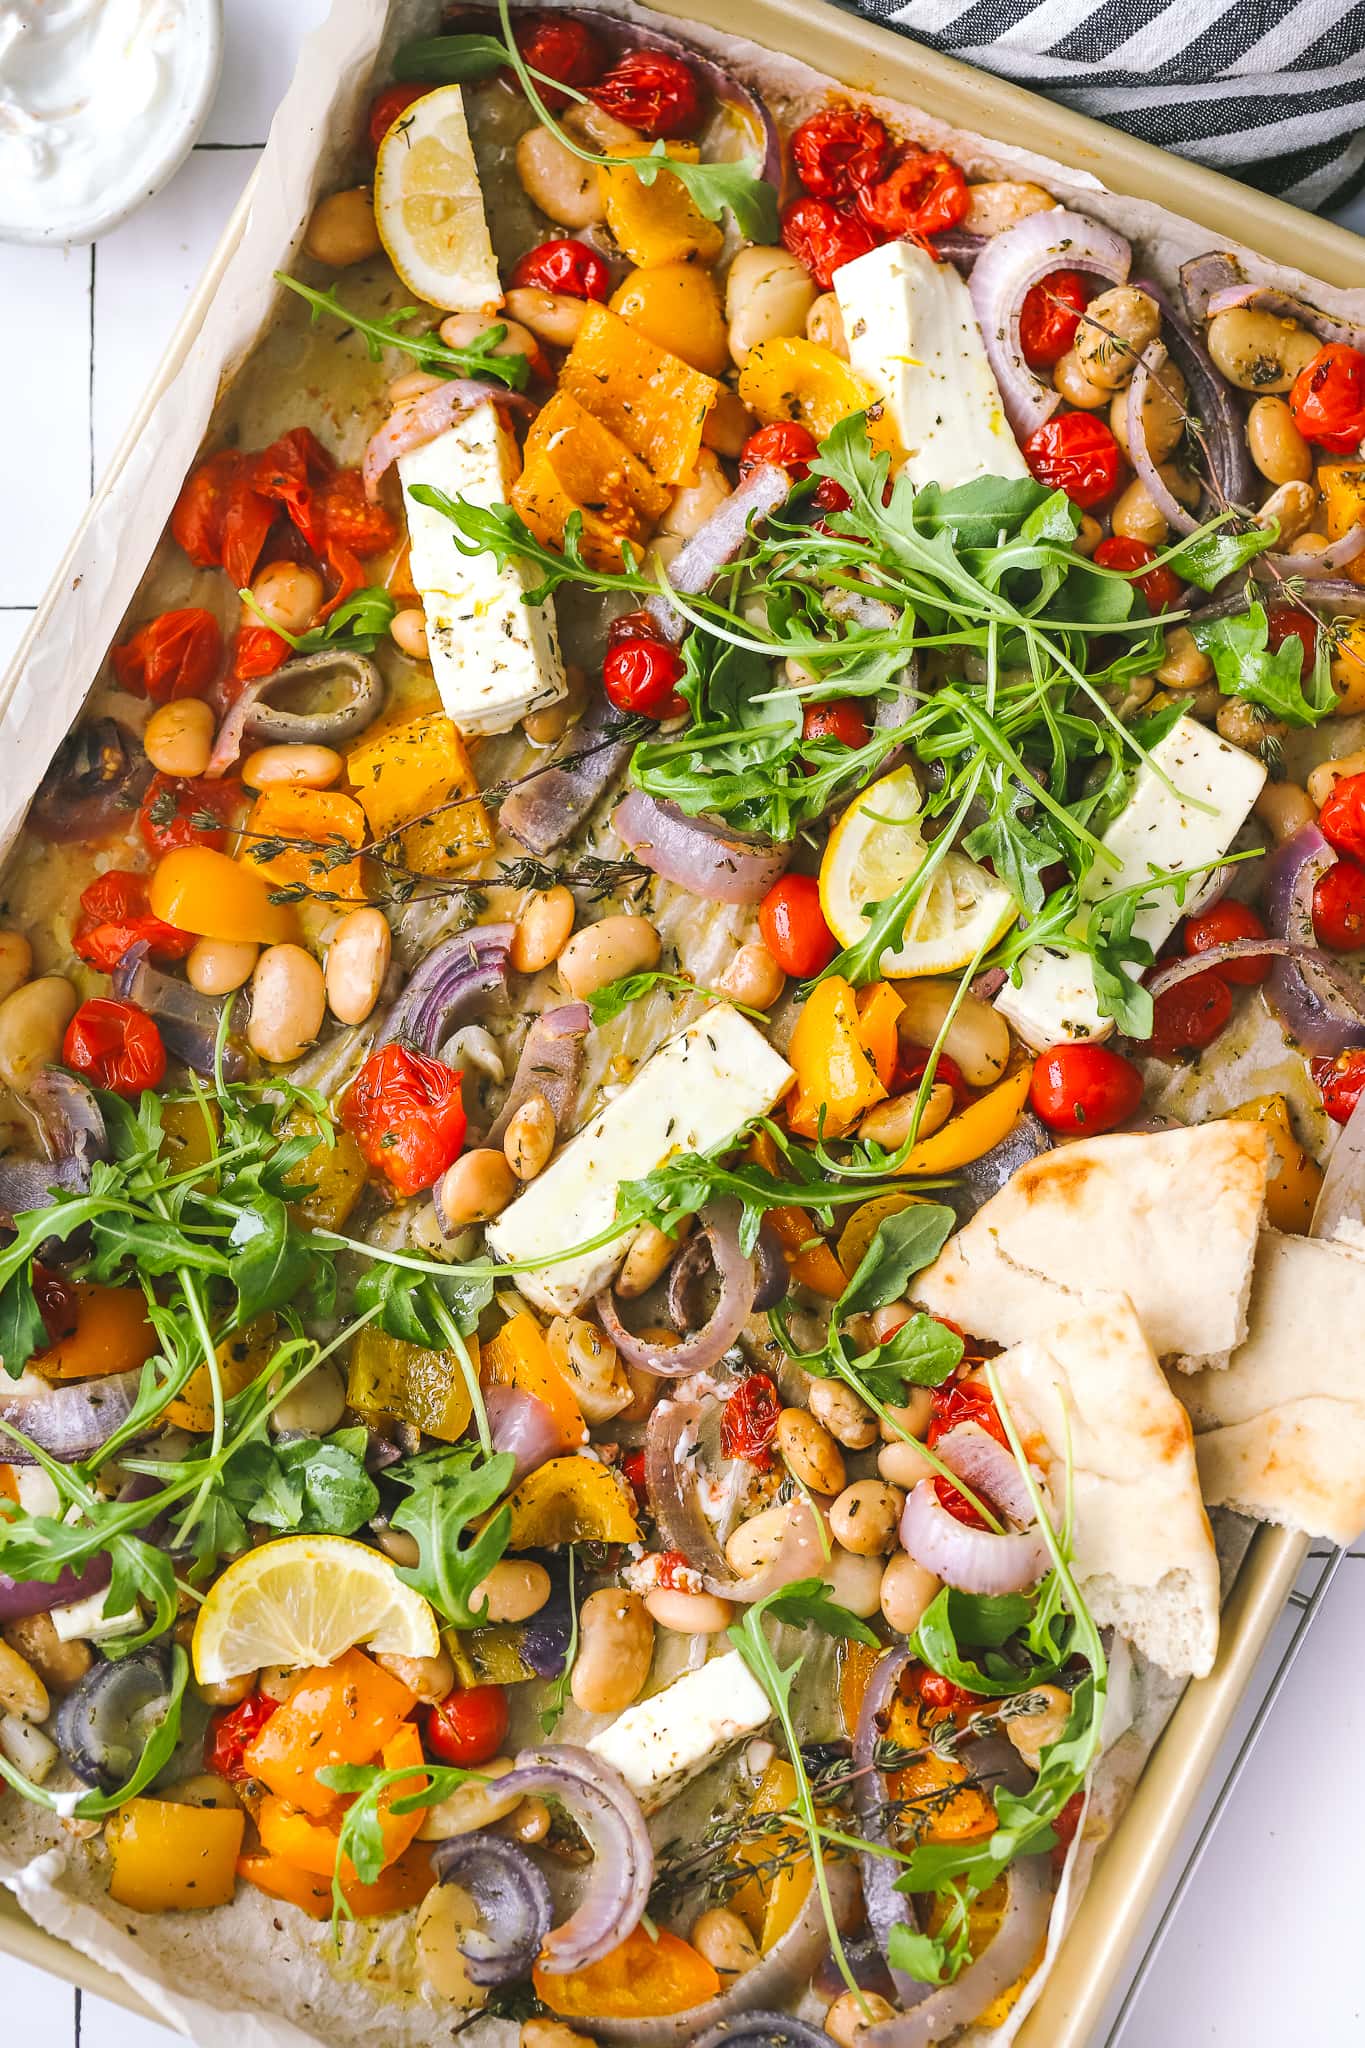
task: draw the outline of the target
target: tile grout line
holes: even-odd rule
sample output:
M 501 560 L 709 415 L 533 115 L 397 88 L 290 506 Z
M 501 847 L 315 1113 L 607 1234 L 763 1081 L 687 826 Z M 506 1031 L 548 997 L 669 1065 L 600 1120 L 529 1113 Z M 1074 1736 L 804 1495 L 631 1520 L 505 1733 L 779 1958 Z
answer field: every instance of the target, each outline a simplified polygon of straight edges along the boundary
M 82 2026 L 83 2013 L 82 2008 L 82 1990 L 77 1986 L 73 1991 L 74 2048 L 81 2048 Z

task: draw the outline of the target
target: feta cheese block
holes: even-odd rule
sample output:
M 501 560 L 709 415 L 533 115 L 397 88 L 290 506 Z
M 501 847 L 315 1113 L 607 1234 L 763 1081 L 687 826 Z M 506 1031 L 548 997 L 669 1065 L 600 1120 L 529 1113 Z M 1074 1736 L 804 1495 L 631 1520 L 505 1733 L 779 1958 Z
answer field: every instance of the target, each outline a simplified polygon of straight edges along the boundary
M 1101 838 L 1117 865 L 1096 861 L 1081 887 L 1087 904 L 1141 882 L 1153 870 L 1197 870 L 1227 853 L 1267 778 L 1264 765 L 1191 718 L 1183 715 L 1151 752 L 1152 765 L 1141 763 L 1130 799 Z M 1007 981 L 995 1005 L 1029 1047 L 1040 1051 L 1061 1041 L 1099 1039 L 1111 1034 L 1114 1021 L 1100 1013 L 1089 956 L 1040 945 L 1022 954 L 1019 985 Z M 1216 869 L 1189 886 L 1182 906 L 1173 887 L 1155 888 L 1136 913 L 1133 932 L 1158 951 L 1183 917 L 1198 908 L 1217 886 Z
M 888 242 L 834 271 L 833 281 L 846 333 L 850 366 L 886 400 L 905 456 L 903 470 L 917 487 L 933 482 L 949 489 L 985 475 L 1020 479 L 1030 474 L 1005 416 L 1000 394 L 987 358 L 966 285 L 950 263 L 937 263 L 911 242 Z
M 488 1228 L 486 1242 L 495 1257 L 508 1261 L 546 1260 L 543 1268 L 513 1275 L 518 1288 L 532 1303 L 551 1313 L 571 1313 L 608 1284 L 621 1261 L 631 1232 L 627 1229 L 604 1246 L 571 1259 L 557 1260 L 558 1253 L 597 1237 L 612 1224 L 620 1184 L 642 1178 L 675 1156 L 719 1147 L 753 1118 L 771 1110 L 791 1086 L 792 1070 L 755 1027 L 730 1006 L 718 1005 L 658 1049 L 621 1093 L 591 1120 Z
M 647 1813 L 666 1803 L 692 1779 L 737 1742 L 758 1732 L 772 1717 L 771 1703 L 737 1651 L 728 1651 L 627 1709 L 585 1746 L 619 1770 Z
M 567 690 L 552 600 L 529 606 L 524 595 L 535 582 L 515 562 L 499 569 L 491 553 L 464 554 L 450 519 L 413 498 L 413 487 L 423 483 L 486 508 L 506 503 L 520 462 L 514 435 L 490 399 L 429 443 L 399 459 L 410 545 L 411 576 L 423 602 L 433 674 L 446 712 L 464 733 L 506 732 L 530 712 L 558 701 Z

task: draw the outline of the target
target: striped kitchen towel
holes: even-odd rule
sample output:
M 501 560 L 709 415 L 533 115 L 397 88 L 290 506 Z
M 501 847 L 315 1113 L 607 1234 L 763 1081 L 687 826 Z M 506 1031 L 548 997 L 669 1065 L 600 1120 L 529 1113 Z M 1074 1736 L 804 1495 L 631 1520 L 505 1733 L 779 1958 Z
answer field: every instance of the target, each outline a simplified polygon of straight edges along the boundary
M 1365 0 L 856 0 L 857 10 L 967 62 L 1311 210 L 1337 207 L 1365 185 Z

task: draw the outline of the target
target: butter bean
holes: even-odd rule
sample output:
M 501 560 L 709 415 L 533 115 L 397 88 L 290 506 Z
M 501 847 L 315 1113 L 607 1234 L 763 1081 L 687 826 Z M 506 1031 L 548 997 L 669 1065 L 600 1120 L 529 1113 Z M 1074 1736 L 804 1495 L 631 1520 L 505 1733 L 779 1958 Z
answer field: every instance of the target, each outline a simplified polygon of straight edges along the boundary
M 345 1025 L 359 1025 L 369 1017 L 379 997 L 390 964 L 393 940 L 387 918 L 381 910 L 366 906 L 347 913 L 337 926 L 327 952 L 325 979 L 327 1002 L 334 1016 Z
M 1051 194 L 1036 184 L 1024 181 L 1000 180 L 969 184 L 967 189 L 968 209 L 964 224 L 972 233 L 993 236 L 1035 213 L 1052 210 L 1058 204 Z
M 919 1089 L 915 1088 L 876 1105 L 864 1115 L 858 1126 L 858 1135 L 889 1149 L 901 1146 L 913 1127 Z M 935 1083 L 924 1102 L 917 1129 L 917 1140 L 929 1138 L 947 1122 L 953 1111 L 955 1100 L 952 1088 L 945 1083 Z
M 753 942 L 740 947 L 734 959 L 719 978 L 717 984 L 718 992 L 747 1007 L 767 1011 L 778 1000 L 786 985 L 786 976 L 764 944 Z
M 327 789 L 338 779 L 343 765 L 341 755 L 329 747 L 315 744 L 296 744 L 280 743 L 253 751 L 243 765 L 242 778 L 248 787 L 258 790 L 279 787 Z
M 308 566 L 287 562 L 270 564 L 257 576 L 252 586 L 252 596 L 256 609 L 270 625 L 287 634 L 300 635 L 308 629 L 323 598 L 323 583 L 319 574 Z
M 493 1148 L 476 1148 L 462 1155 L 447 1171 L 441 1184 L 441 1207 L 448 1223 L 455 1230 L 491 1220 L 507 1207 L 517 1190 L 517 1181 L 502 1151 Z
M 878 1471 L 884 1481 L 908 1493 L 920 1480 L 935 1476 L 936 1469 L 917 1444 L 897 1440 L 884 1444 L 878 1452 L 877 1463 Z
M 1298 429 L 1287 401 L 1281 396 L 1264 396 L 1256 399 L 1249 411 L 1246 430 L 1249 451 L 1258 470 L 1272 483 L 1310 482 L 1313 474 L 1312 450 Z
M 788 1408 L 780 1412 L 775 1433 L 776 1446 L 788 1468 L 800 1482 L 820 1494 L 832 1495 L 840 1491 L 845 1481 L 845 1466 L 841 1451 L 830 1433 L 806 1409 Z
M 430 654 L 425 612 L 419 605 L 398 611 L 390 622 L 390 635 L 398 649 L 412 660 L 428 661 Z
M 516 170 L 523 189 L 532 204 L 558 225 L 579 230 L 603 219 L 604 208 L 596 169 L 575 155 L 554 133 L 536 124 L 523 134 L 516 145 Z
M 575 933 L 559 956 L 559 974 L 566 990 L 575 1000 L 584 1000 L 599 988 L 623 976 L 649 970 L 658 964 L 662 948 L 658 932 L 647 918 L 629 915 L 611 915 Z
M 870 2028 L 895 2017 L 895 2010 L 885 1998 L 874 1992 L 845 1992 L 831 2004 L 824 2018 L 824 2030 L 836 2044 L 836 2048 L 862 2048 L 862 2042 Z
M 834 1501 L 828 1514 L 831 1532 L 846 1549 L 861 1556 L 881 1556 L 894 1545 L 905 1496 L 900 1489 L 881 1480 L 861 1479 L 847 1486 Z
M 479 1924 L 480 1914 L 470 1895 L 454 1883 L 438 1884 L 428 1891 L 418 1908 L 415 1929 L 415 1947 L 418 1966 L 427 1984 L 452 2010 L 475 2011 L 487 2003 L 488 1989 L 472 1983 L 460 1944 L 467 1930 Z
M 880 1591 L 881 1610 L 889 1626 L 898 1633 L 908 1635 L 916 1629 L 926 1610 L 941 1589 L 941 1581 L 902 1551 L 890 1557 L 883 1573 Z
M 424 1810 L 418 1840 L 438 1841 L 490 1827 L 512 1814 L 520 1803 L 519 1794 L 499 1795 L 495 1786 L 471 1782 L 457 1787 L 443 1799 Z M 482 1776 L 495 1780 L 509 1775 L 516 1767 L 514 1759 L 500 1755 L 478 1766 Z
M 42 1068 L 59 1062 L 65 1030 L 77 1006 L 77 991 L 65 977 L 50 975 L 26 982 L 0 1002 L 0 1080 L 20 1094 L 25 1094 Z
M 253 1051 L 272 1064 L 282 1064 L 297 1058 L 319 1035 L 327 1007 L 323 971 L 312 955 L 296 944 L 280 944 L 264 949 L 252 975 L 252 1007 L 245 1034 Z
M 571 348 L 586 315 L 588 301 L 570 294 L 547 291 L 534 286 L 510 289 L 506 295 L 507 312 L 538 340 L 557 347 Z
M 988 1088 L 1004 1074 L 1010 1054 L 1009 1026 L 994 1008 L 969 993 L 964 996 L 945 1034 L 942 1050 L 956 1063 L 970 1087 Z M 945 980 L 916 979 L 895 984 L 904 1006 L 896 1022 L 901 1036 L 915 1046 L 926 1048 L 934 1045 L 957 992 L 957 983 Z
M 1319 350 L 1318 339 L 1293 320 L 1242 306 L 1216 314 L 1208 324 L 1205 346 L 1219 370 L 1239 388 L 1260 394 L 1288 392 L 1298 374 Z
M 771 338 L 803 335 L 806 319 L 816 299 L 818 289 L 806 267 L 781 247 L 752 246 L 741 249 L 731 262 L 726 284 L 726 309 L 730 354 L 737 367 L 742 367 L 755 347 Z
M 747 1576 L 761 1571 L 776 1555 L 786 1532 L 791 1510 L 787 1504 L 780 1504 L 764 1510 L 737 1525 L 726 1540 L 724 1548 L 727 1560 L 735 1572 Z
M 806 319 L 805 333 L 808 339 L 828 349 L 844 361 L 848 361 L 848 344 L 837 294 L 831 291 L 821 294 L 810 307 Z
M 154 768 L 160 773 L 174 777 L 197 777 L 203 774 L 211 755 L 216 725 L 214 714 L 209 704 L 195 697 L 184 697 L 159 705 L 149 719 L 143 738 L 144 749 Z
M 362 186 L 333 193 L 324 198 L 314 210 L 305 237 L 305 249 L 314 259 L 331 268 L 347 268 L 377 254 L 381 245 L 375 219 L 372 192 Z
M 690 1932 L 691 1943 L 723 1980 L 732 1980 L 755 1966 L 759 1959 L 758 1945 L 744 1920 L 730 1908 L 719 1906 L 707 1909 L 693 1923 Z
M 232 992 L 244 985 L 250 978 L 259 956 L 259 946 L 254 942 L 200 938 L 186 958 L 186 974 L 191 986 L 201 993 L 215 996 Z
M 638 1697 L 648 1677 L 654 1646 L 654 1624 L 641 1596 L 625 1588 L 607 1586 L 587 1596 L 579 1613 L 579 1648 L 569 1684 L 575 1703 L 586 1712 L 600 1714 L 620 1712 Z
M 1161 316 L 1158 304 L 1137 286 L 1121 285 L 1100 294 L 1090 302 L 1075 335 L 1074 351 L 1080 370 L 1090 383 L 1112 392 L 1129 384 L 1143 350 L 1159 335 Z
M 443 1649 L 434 1655 L 412 1657 L 394 1653 L 373 1653 L 378 1664 L 416 1696 L 419 1701 L 433 1704 L 445 1698 L 455 1686 L 455 1669 L 450 1653 Z
M 846 1448 L 857 1450 L 868 1448 L 878 1438 L 876 1417 L 854 1390 L 838 1379 L 814 1379 L 808 1397 L 811 1412 L 838 1442 Z
M 730 1601 L 706 1592 L 695 1593 L 657 1586 L 646 1597 L 646 1606 L 653 1620 L 660 1626 L 681 1634 L 716 1634 L 728 1627 L 733 1618 L 734 1608 Z
M 553 1111 L 543 1095 L 534 1092 L 519 1108 L 508 1124 L 503 1143 L 505 1156 L 514 1174 L 523 1182 L 535 1178 L 547 1165 L 553 1152 L 557 1134 L 556 1122 Z
M 532 892 L 522 906 L 510 948 L 511 964 L 517 973 L 530 974 L 538 973 L 558 959 L 570 939 L 576 915 L 576 905 L 569 888 L 559 883 L 548 890 Z
M 1256 816 L 1267 828 L 1275 844 L 1283 844 L 1306 825 L 1315 822 L 1317 805 L 1309 791 L 1292 782 L 1267 780 L 1253 807 Z M 1361 766 L 1365 769 L 1365 754 L 1361 758 Z M 1339 764 L 1329 763 L 1321 765 L 1331 767 Z
M 493 1566 L 486 1578 L 479 1583 L 471 1599 L 471 1605 L 476 1609 L 487 1603 L 486 1621 L 489 1625 L 521 1623 L 544 1608 L 551 1590 L 551 1582 L 547 1569 L 535 1560 L 503 1559 Z
M 1031 1693 L 1042 1703 L 1035 1712 L 1010 1717 L 1005 1725 L 1005 1731 L 1011 1743 L 1023 1760 L 1036 1772 L 1040 1765 L 1042 1749 L 1058 1740 L 1066 1727 L 1071 1711 L 1071 1697 L 1064 1689 L 1055 1685 L 1043 1684 L 1030 1688 Z

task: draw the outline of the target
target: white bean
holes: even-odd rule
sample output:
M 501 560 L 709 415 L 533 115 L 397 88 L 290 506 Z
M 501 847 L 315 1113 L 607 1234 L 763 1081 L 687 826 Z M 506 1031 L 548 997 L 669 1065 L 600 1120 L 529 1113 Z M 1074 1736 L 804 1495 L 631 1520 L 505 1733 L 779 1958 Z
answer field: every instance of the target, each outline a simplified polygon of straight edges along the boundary
M 216 724 L 213 710 L 207 702 L 195 697 L 184 697 L 159 705 L 149 718 L 143 737 L 144 750 L 156 771 L 174 777 L 197 777 L 203 774 L 211 755 Z
M 259 946 L 254 942 L 200 938 L 195 944 L 186 959 L 186 976 L 191 986 L 203 994 L 216 996 L 232 992 L 243 986 L 250 978 L 259 956 Z
M 1206 346 L 1218 369 L 1239 388 L 1260 394 L 1288 392 L 1298 374 L 1319 350 L 1318 339 L 1295 321 L 1252 308 L 1238 307 L 1216 314 L 1207 325 Z
M 392 952 L 392 934 L 385 914 L 377 908 L 366 906 L 347 913 L 336 928 L 326 955 L 325 982 L 327 1001 L 334 1016 L 345 1025 L 360 1025 L 374 1009 L 388 971 Z
M 800 335 L 819 291 L 807 268 L 795 257 L 779 247 L 751 246 L 740 249 L 731 263 L 726 282 L 726 309 L 730 353 L 736 365 L 742 367 L 755 347 L 771 338 Z
M 26 1093 L 41 1068 L 59 1062 L 66 1028 L 77 1006 L 77 992 L 66 978 L 53 975 L 28 981 L 0 1002 L 0 1080 L 20 1094 Z
M 340 1371 L 332 1360 L 325 1360 L 311 1371 L 282 1397 L 271 1411 L 269 1420 L 272 1433 L 298 1432 L 316 1437 L 324 1436 L 339 1425 L 345 1408 L 345 1388 Z
M 307 566 L 288 562 L 281 562 L 270 565 L 259 573 L 251 589 L 256 610 L 273 626 L 288 634 L 299 635 L 307 630 L 323 598 L 323 583 L 318 573 Z
M 655 926 L 646 918 L 629 915 L 611 915 L 575 933 L 559 956 L 559 974 L 566 990 L 575 1000 L 583 1000 L 612 980 L 656 967 L 661 953 L 661 942 Z
M 532 204 L 558 225 L 581 230 L 603 218 L 604 210 L 596 169 L 578 157 L 547 129 L 536 125 L 523 134 L 516 146 L 516 165 L 519 181 Z
M 1008 1026 L 995 1008 L 969 993 L 963 997 L 943 1040 L 943 1051 L 955 1062 L 970 1087 L 991 1087 L 1003 1075 L 1011 1052 Z M 921 1048 L 934 1045 L 958 990 L 955 981 L 918 979 L 895 984 L 905 1006 L 897 1020 L 901 1036 Z
M 255 750 L 242 765 L 242 779 L 249 788 L 289 787 L 319 790 L 329 788 L 339 777 L 343 766 L 342 757 L 333 749 L 319 744 L 279 743 Z
M 296 944 L 270 946 L 261 953 L 252 977 L 252 1007 L 245 1034 L 253 1051 L 272 1064 L 283 1064 L 297 1057 L 319 1036 L 326 1009 L 324 972 L 312 955 Z

